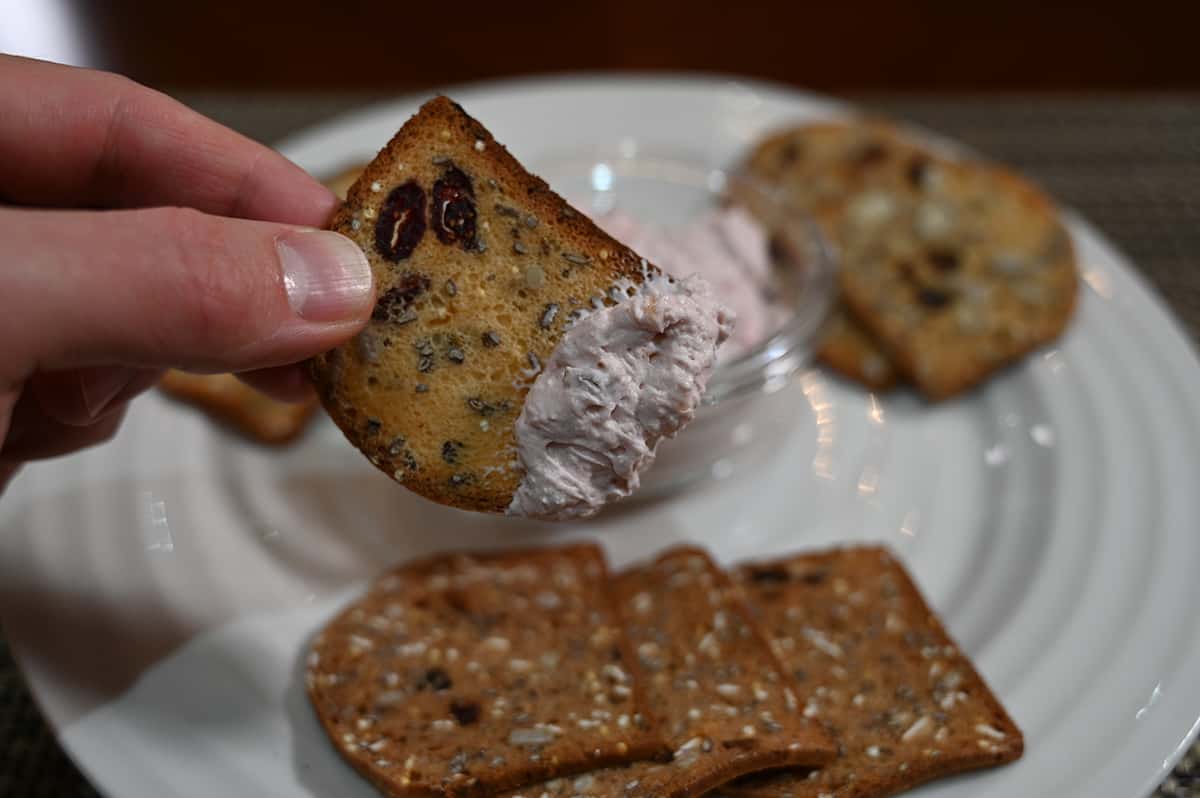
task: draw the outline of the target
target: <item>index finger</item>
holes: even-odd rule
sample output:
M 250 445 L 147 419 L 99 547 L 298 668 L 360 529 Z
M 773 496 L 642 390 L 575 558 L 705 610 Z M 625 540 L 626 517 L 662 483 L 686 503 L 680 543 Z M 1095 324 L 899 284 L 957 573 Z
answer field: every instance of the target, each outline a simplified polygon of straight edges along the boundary
M 167 205 L 189 206 L 210 214 L 323 227 L 337 202 L 332 193 L 294 164 L 272 150 L 214 122 L 165 95 L 116 75 L 0 54 L 0 196 L 15 204 L 63 207 L 143 207 Z

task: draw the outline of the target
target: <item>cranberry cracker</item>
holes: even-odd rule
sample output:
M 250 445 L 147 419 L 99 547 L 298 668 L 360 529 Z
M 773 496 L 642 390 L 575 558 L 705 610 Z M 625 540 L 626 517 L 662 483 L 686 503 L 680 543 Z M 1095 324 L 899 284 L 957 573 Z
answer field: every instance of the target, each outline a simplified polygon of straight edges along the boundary
M 526 472 L 519 460 L 514 428 L 529 389 L 570 327 L 587 313 L 623 302 L 659 271 L 572 209 L 541 180 L 527 172 L 482 125 L 449 100 L 441 96 L 428 102 L 402 128 L 355 182 L 330 226 L 360 244 L 371 263 L 377 286 L 377 301 L 370 325 L 350 343 L 314 359 L 309 367 L 325 408 L 350 441 L 387 475 L 429 499 L 467 509 L 496 512 L 508 510 Z
M 572 796 L 621 796 L 625 798 L 683 798 L 702 795 L 738 776 L 768 768 L 821 764 L 834 756 L 834 745 L 822 730 L 799 714 L 797 700 L 765 641 L 752 628 L 740 598 L 726 575 L 700 549 L 680 548 L 660 556 L 654 563 L 629 570 L 616 577 L 615 589 L 630 640 L 646 678 L 648 700 L 674 751 L 671 763 L 641 762 L 541 784 L 513 792 L 507 798 L 568 798 Z M 608 721 L 605 713 L 581 715 L 574 724 L 583 731 Z
M 927 781 L 973 769 L 997 765 L 1019 758 L 1024 748 L 1021 732 L 946 632 L 898 561 L 884 548 L 862 547 L 806 555 L 740 567 L 736 575 L 749 599 L 756 618 L 791 675 L 803 706 L 802 714 L 825 727 L 838 741 L 839 758 L 819 770 L 754 776 L 725 787 L 723 792 L 742 798 L 870 798 L 891 795 Z
M 400 567 L 379 579 L 366 595 L 329 624 L 313 644 L 306 680 L 312 705 L 335 746 L 350 764 L 389 796 L 483 796 L 528 783 L 667 753 L 647 716 L 636 664 L 611 601 L 604 558 L 595 546 L 579 545 L 516 553 L 442 555 Z

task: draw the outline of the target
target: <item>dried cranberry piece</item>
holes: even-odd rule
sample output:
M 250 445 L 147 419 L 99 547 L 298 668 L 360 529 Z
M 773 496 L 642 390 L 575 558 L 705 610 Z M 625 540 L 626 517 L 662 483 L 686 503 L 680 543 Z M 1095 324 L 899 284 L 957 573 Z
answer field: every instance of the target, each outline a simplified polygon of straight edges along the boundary
M 446 671 L 440 668 L 430 668 L 423 676 L 421 681 L 418 685 L 418 691 L 427 687 L 435 691 L 441 691 L 450 689 L 453 685 L 452 681 Z
M 928 253 L 928 258 L 931 264 L 935 266 L 938 270 L 945 272 L 956 270 L 960 264 L 958 255 L 954 252 L 949 250 L 935 250 Z
M 476 249 L 476 228 L 477 212 L 474 199 L 475 195 L 470 178 L 455 165 L 449 163 L 441 178 L 434 182 L 431 205 L 431 219 L 433 228 L 439 240 L 444 244 L 460 243 L 464 250 Z
M 453 701 L 450 705 L 450 711 L 460 726 L 466 726 L 476 723 L 480 714 L 480 704 L 473 702 L 463 702 Z
M 953 298 L 951 294 L 941 290 L 933 288 L 923 288 L 918 291 L 917 299 L 920 303 L 928 308 L 937 309 L 943 308 L 951 302 Z
M 404 323 L 415 320 L 415 315 L 406 313 L 415 300 L 429 289 L 431 281 L 427 275 L 414 271 L 405 271 L 399 277 L 395 285 L 377 298 L 372 317 L 374 321 Z
M 383 257 L 393 261 L 399 261 L 408 258 L 420 242 L 426 230 L 425 213 L 426 194 L 413 179 L 392 190 L 381 206 L 375 230 L 377 248 Z
M 750 577 L 753 582 L 761 584 L 780 584 L 789 581 L 789 575 L 788 571 L 782 568 L 755 568 L 750 571 Z

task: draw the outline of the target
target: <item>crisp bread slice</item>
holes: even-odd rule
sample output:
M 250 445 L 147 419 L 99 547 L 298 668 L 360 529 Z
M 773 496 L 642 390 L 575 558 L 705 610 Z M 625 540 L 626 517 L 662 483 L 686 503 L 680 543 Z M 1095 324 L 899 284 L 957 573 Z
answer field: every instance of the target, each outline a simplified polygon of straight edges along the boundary
M 901 129 L 877 119 L 802 125 L 777 131 L 764 138 L 752 151 L 743 169 L 756 180 L 781 191 L 788 206 L 815 217 L 835 240 L 840 213 L 849 198 L 869 187 L 883 187 L 898 193 L 917 191 L 928 168 L 939 160 L 932 152 L 915 144 Z M 900 378 L 885 350 L 839 302 L 815 349 L 818 360 L 833 370 L 874 390 L 889 390 Z
M 873 798 L 894 794 L 929 780 L 1015 760 L 1023 751 L 1023 736 L 994 695 L 939 622 L 900 563 L 883 547 L 858 547 L 800 556 L 743 566 L 735 574 L 773 648 L 793 676 L 805 715 L 822 724 L 839 742 L 839 758 L 819 770 L 748 777 L 724 788 L 721 792 L 744 798 Z
M 741 598 L 726 574 L 700 549 L 684 547 L 662 554 L 653 563 L 628 569 L 615 579 L 615 591 L 629 636 L 647 680 L 647 699 L 674 752 L 671 763 L 643 762 L 591 772 L 573 779 L 560 779 L 513 792 L 506 798 L 569 798 L 573 796 L 621 796 L 625 798 L 684 798 L 701 795 L 741 775 L 769 768 L 819 764 L 830 760 L 835 752 L 831 739 L 816 725 L 799 715 L 797 699 L 765 640 L 756 633 Z M 581 729 L 607 721 L 604 715 L 579 719 Z
M 872 391 L 887 391 L 896 385 L 901 377 L 892 362 L 872 337 L 840 303 L 831 312 L 816 349 L 817 359 L 834 371 L 857 382 Z
M 282 445 L 293 441 L 305 431 L 316 408 L 315 400 L 293 403 L 282 402 L 271 398 L 249 386 L 232 374 L 194 374 L 176 370 L 167 370 L 160 381 L 159 388 L 169 396 L 197 407 L 219 422 L 225 424 L 252 440 L 269 445 Z
M 942 399 L 969 389 L 999 369 L 1060 335 L 1072 315 L 1077 293 L 1077 272 L 1071 240 L 1050 200 L 1030 183 L 1003 169 L 980 164 L 943 162 L 928 170 L 919 195 L 871 188 L 850 200 L 840 218 L 837 238 L 841 245 L 840 285 L 845 303 L 878 340 L 905 375 L 929 398 Z
M 330 226 L 361 245 L 373 268 L 378 297 L 370 324 L 354 341 L 310 361 L 310 370 L 326 410 L 354 445 L 389 476 L 431 500 L 472 510 L 504 512 L 523 476 L 512 430 L 530 386 L 574 319 L 589 309 L 613 305 L 657 270 L 567 205 L 542 180 L 527 172 L 489 132 L 451 100 L 441 96 L 426 103 L 399 131 L 356 181 Z
M 596 546 L 580 545 L 514 553 L 441 555 L 392 570 L 323 630 L 312 647 L 306 680 L 312 705 L 335 746 L 348 762 L 389 796 L 482 796 L 530 783 L 624 762 L 664 755 L 668 750 L 649 717 L 637 666 L 611 599 L 603 556 Z M 578 721 L 605 712 L 606 723 L 584 726 Z

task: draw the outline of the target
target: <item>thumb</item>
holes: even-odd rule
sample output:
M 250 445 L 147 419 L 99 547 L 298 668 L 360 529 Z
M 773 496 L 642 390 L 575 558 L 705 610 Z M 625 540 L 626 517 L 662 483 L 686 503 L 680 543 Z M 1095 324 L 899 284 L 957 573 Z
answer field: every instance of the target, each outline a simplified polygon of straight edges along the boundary
M 232 372 L 295 362 L 339 344 L 365 325 L 373 304 L 372 272 L 364 255 L 352 241 L 336 233 L 265 222 L 229 219 L 175 207 L 147 210 L 99 212 L 0 210 L 0 239 L 6 243 L 0 258 L 0 341 L 5 341 L 6 363 L 0 363 L 0 376 L 20 381 L 34 371 L 109 364 Z

